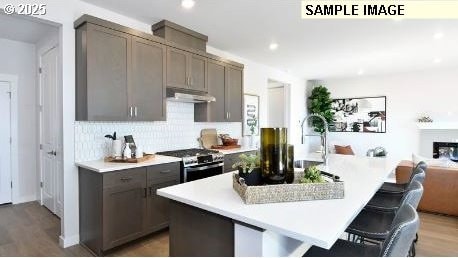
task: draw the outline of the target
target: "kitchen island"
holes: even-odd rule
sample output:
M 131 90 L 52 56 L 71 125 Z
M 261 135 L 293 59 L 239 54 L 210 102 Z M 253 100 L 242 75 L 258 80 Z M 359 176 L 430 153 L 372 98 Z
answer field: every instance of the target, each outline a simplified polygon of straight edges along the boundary
M 159 189 L 157 194 L 171 200 L 170 245 L 170 256 L 301 256 L 312 244 L 324 248 L 330 248 L 376 192 L 396 166 L 399 161 L 393 159 L 335 155 L 329 155 L 328 165 L 320 168 L 324 171 L 338 175 L 345 183 L 345 195 L 343 199 L 266 204 L 254 205 L 245 205 L 239 196 L 232 188 L 232 173 L 225 174 L 175 186 Z

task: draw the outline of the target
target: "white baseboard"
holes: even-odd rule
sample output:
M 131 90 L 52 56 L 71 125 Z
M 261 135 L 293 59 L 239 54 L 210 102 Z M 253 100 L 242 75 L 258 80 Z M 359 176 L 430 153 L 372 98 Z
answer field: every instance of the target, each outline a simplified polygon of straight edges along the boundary
M 13 204 L 17 204 L 24 203 L 28 202 L 37 201 L 36 196 L 34 195 L 30 195 L 28 196 L 23 196 L 15 197 L 13 201 Z
M 59 243 L 62 248 L 66 248 L 79 244 L 79 234 L 77 235 L 70 236 L 68 237 L 63 237 L 62 234 L 59 238 Z

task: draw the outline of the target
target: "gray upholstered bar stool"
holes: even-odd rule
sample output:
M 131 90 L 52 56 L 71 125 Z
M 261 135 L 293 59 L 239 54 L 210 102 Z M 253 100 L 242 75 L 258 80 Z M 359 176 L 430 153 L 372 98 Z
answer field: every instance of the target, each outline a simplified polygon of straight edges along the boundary
M 425 173 L 427 168 L 427 164 L 423 161 L 422 161 L 417 164 L 413 170 L 408 182 L 403 184 L 401 184 L 385 182 L 379 190 L 378 192 L 381 193 L 399 193 L 401 194 L 405 192 L 416 173 L 420 172 L 421 171 L 417 168 L 421 168 Z
M 376 256 L 385 257 L 404 257 L 408 255 L 411 245 L 419 226 L 419 219 L 416 211 L 410 204 L 404 204 L 397 213 L 394 219 L 390 232 L 384 242 L 376 245 L 367 245 L 340 239 L 328 250 L 313 246 L 304 255 L 304 257 L 372 257 Z
M 381 193 L 377 192 L 372 198 L 364 208 L 388 212 L 395 212 L 400 207 L 401 201 L 405 193 Z M 424 182 L 426 174 L 423 169 L 417 168 L 415 173 L 409 185 L 416 181 L 421 184 Z
M 386 239 L 392 226 L 396 212 L 388 212 L 365 208 L 357 216 L 346 230 L 346 232 L 360 237 L 360 239 L 371 239 L 379 241 L 382 241 Z M 407 191 L 403 197 L 400 206 L 401 207 L 408 204 L 416 209 L 421 199 L 423 192 L 423 186 L 417 181 L 412 181 Z

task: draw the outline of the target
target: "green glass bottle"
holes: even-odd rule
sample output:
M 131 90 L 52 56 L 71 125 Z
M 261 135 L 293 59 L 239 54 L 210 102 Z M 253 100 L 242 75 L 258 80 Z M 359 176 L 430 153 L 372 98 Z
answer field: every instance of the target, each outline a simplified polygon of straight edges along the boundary
M 287 169 L 285 181 L 289 184 L 293 183 L 294 179 L 294 145 L 288 145 L 287 150 Z
M 261 165 L 263 177 L 264 181 L 268 184 L 284 184 L 287 170 L 287 128 L 261 128 Z

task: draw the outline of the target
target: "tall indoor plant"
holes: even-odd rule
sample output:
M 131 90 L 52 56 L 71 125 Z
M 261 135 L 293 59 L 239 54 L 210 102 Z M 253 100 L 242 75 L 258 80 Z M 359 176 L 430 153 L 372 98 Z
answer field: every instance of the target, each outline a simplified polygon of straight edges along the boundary
M 324 117 L 328 123 L 332 123 L 333 119 L 334 113 L 332 109 L 332 101 L 331 94 L 327 88 L 322 85 L 314 87 L 309 98 L 309 114 L 318 114 Z M 325 129 L 323 121 L 318 118 L 312 118 L 312 124 L 314 128 L 315 132 L 324 133 Z

